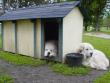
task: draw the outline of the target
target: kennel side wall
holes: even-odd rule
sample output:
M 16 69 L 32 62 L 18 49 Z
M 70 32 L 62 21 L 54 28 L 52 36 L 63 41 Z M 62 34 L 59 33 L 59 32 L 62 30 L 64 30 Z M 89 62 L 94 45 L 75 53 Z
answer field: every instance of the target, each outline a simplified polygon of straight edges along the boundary
M 11 52 L 15 52 L 15 24 L 11 21 L 6 21 L 4 22 L 3 23 L 3 50 Z
M 67 53 L 75 52 L 75 50 L 82 41 L 82 37 L 83 27 L 83 17 L 78 7 L 75 8 L 67 15 L 63 18 L 63 60 L 65 56 Z

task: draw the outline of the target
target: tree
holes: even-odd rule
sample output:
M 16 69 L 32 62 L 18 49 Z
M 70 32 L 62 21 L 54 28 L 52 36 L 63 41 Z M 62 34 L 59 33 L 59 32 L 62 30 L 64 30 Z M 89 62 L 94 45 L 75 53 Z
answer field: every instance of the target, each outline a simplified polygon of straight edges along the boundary
M 96 31 L 99 31 L 99 26 L 100 28 L 99 23 L 100 19 L 102 19 L 104 14 L 103 12 L 107 2 L 107 0 L 93 0 L 92 4 L 90 6 L 90 10 L 92 14 L 92 17 L 91 17 L 95 27 Z
M 37 5 L 46 3 L 46 1 L 44 0 L 4 0 L 5 10 L 12 10 L 18 8 L 28 7 Z
M 110 28 L 110 13 L 108 16 L 104 18 L 102 22 L 104 24 L 102 25 Z

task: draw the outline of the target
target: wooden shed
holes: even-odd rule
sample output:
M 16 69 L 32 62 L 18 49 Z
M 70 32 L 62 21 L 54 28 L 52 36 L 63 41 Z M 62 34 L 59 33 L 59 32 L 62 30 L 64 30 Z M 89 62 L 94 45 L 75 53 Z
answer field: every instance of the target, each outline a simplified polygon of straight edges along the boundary
M 74 52 L 76 48 L 82 41 L 83 23 L 83 16 L 78 6 L 79 6 L 80 2 L 79 1 L 76 1 L 72 2 L 67 2 L 50 4 L 44 5 L 40 5 L 35 7 L 25 8 L 21 8 L 11 11 L 9 11 L 5 13 L 0 17 L 0 21 L 2 22 L 2 47 L 4 51 L 21 54 L 37 58 L 43 58 L 44 56 L 44 51 L 45 41 L 49 39 L 50 38 L 53 38 L 58 41 L 58 55 L 56 58 L 56 60 L 61 61 L 63 61 L 66 54 L 69 53 Z M 52 35 L 53 33 L 53 36 L 51 37 L 48 36 Z

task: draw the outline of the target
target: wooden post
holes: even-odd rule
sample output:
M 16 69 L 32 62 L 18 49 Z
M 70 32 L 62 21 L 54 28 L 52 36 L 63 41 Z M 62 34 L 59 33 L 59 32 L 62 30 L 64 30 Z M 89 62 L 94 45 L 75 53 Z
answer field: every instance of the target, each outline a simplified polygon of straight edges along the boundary
M 15 53 L 18 53 L 18 49 L 17 42 L 17 22 L 15 20 L 11 22 L 14 24 L 15 34 Z
M 33 41 L 34 45 L 34 49 L 33 47 L 34 53 L 34 57 L 36 57 L 36 48 L 37 50 L 36 45 L 36 19 L 31 19 L 31 21 L 33 24 L 33 30 L 34 34 L 33 32 L 34 36 L 34 43 Z

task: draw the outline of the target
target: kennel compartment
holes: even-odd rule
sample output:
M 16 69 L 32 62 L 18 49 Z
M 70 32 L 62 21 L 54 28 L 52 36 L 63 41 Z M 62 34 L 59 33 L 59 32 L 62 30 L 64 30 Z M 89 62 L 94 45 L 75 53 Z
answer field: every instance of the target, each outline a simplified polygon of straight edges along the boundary
M 66 55 L 66 64 L 71 67 L 76 66 L 82 66 L 83 55 L 78 53 L 70 53 Z

